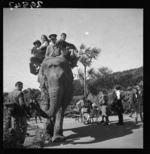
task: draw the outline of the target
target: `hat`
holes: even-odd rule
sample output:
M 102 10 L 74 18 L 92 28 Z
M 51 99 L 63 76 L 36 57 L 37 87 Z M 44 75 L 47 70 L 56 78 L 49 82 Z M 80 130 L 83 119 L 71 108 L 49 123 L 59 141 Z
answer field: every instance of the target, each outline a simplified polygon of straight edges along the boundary
M 41 42 L 38 40 L 37 40 L 33 42 L 34 45 L 39 44 L 41 45 Z
M 48 36 L 50 37 L 48 38 L 53 39 L 57 37 L 57 35 L 56 34 L 52 34 Z

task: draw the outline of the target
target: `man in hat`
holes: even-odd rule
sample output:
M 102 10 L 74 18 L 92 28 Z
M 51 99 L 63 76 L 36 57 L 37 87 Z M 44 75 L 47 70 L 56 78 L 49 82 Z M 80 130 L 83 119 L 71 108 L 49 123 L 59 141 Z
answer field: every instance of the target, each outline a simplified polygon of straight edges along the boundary
M 72 68 L 77 66 L 77 62 L 79 58 L 78 53 L 78 51 L 74 44 L 73 44 L 66 42 L 67 33 L 66 35 L 66 33 L 62 33 L 61 36 L 60 40 L 57 41 L 57 44 L 60 44 L 63 48 L 68 49 L 69 53 L 67 57 L 67 59 L 70 63 L 72 67 Z
M 56 43 L 57 39 L 57 35 L 55 34 L 51 34 L 49 37 L 51 41 L 47 48 L 45 55 L 45 58 L 54 57 L 60 56 L 64 56 L 65 58 L 65 53 L 64 49 L 61 45 Z
M 26 108 L 27 108 L 25 103 L 24 100 L 22 89 L 23 89 L 23 83 L 19 81 L 15 84 L 16 89 L 9 93 L 8 95 L 8 99 L 7 103 L 3 104 L 8 108 L 10 114 L 8 116 L 8 121 L 9 119 L 8 123 L 11 123 L 10 119 L 11 120 L 13 121 L 12 126 L 17 133 L 18 137 L 18 146 L 23 147 L 23 146 L 25 139 L 27 131 L 26 112 Z

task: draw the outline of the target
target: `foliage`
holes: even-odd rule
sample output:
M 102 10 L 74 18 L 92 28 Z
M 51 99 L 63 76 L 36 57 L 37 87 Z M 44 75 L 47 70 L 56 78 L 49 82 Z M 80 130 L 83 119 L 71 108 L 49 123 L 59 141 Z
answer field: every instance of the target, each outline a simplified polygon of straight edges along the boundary
M 96 59 L 100 53 L 101 51 L 101 49 L 99 48 L 93 47 L 95 48 L 88 47 L 88 48 L 83 44 L 81 44 L 79 54 L 80 54 L 80 58 L 79 61 L 85 66 L 86 66 L 90 67 L 92 62 L 92 59 Z
M 83 84 L 82 86 L 79 80 L 75 80 L 73 81 L 74 91 L 74 95 L 73 93 L 74 96 L 83 95 L 84 91 Z

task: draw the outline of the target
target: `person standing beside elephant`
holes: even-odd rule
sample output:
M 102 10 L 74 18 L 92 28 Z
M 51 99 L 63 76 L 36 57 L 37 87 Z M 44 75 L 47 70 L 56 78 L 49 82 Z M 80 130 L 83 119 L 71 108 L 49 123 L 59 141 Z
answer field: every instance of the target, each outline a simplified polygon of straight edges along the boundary
M 25 139 L 27 131 L 27 127 L 26 114 L 26 104 L 25 104 L 22 90 L 23 88 L 23 83 L 19 81 L 18 83 L 17 81 L 15 85 L 16 89 L 9 93 L 8 96 L 8 101 L 5 105 L 9 107 L 11 115 L 10 113 L 9 115 L 13 116 L 11 117 L 13 118 L 8 117 L 9 120 L 8 123 L 12 123 L 9 121 L 12 119 L 13 123 L 12 124 L 12 128 L 13 126 L 15 131 L 16 130 L 19 139 L 18 140 L 18 146 L 23 147 L 23 146 Z M 12 107 L 10 109 L 10 103 Z

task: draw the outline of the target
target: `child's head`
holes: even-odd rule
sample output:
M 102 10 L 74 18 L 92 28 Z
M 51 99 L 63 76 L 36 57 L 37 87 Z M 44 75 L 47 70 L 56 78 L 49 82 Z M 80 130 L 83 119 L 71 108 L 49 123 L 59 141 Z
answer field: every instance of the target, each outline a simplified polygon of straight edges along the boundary
M 41 46 L 41 42 L 39 40 L 37 40 L 34 42 L 33 43 L 35 47 L 40 47 Z

